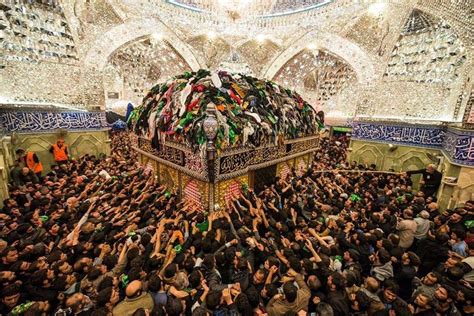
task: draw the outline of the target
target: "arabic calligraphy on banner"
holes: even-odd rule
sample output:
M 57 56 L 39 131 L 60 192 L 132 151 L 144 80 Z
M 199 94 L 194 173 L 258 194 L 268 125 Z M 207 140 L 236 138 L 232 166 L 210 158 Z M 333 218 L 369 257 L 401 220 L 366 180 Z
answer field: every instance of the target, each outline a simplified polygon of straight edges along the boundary
M 443 144 L 443 140 L 446 132 L 442 129 L 438 128 L 388 125 L 365 123 L 354 123 L 352 131 L 352 138 L 355 139 L 368 140 L 382 142 L 386 142 L 419 146 L 441 148 Z
M 242 153 L 224 157 L 221 158 L 220 163 L 219 173 L 222 174 L 230 173 L 236 171 L 241 170 L 248 166 L 252 164 L 252 159 L 254 155 L 257 156 L 257 153 L 253 152 L 244 152 Z
M 108 126 L 106 121 L 105 112 L 14 112 L 6 111 L 4 112 L 0 112 L 0 125 L 6 132 L 15 132 L 24 133 L 50 131 L 58 129 L 77 130 L 86 130 L 107 128 Z
M 444 140 L 443 149 L 453 162 L 461 164 L 466 165 L 474 166 L 474 132 L 467 134 L 460 134 L 453 130 L 448 130 Z
M 474 131 L 465 130 L 450 128 L 444 129 L 436 126 L 426 127 L 403 125 L 386 125 L 378 123 L 353 122 L 352 139 L 375 141 L 385 143 L 395 143 L 410 146 L 415 146 L 435 148 L 443 150 L 452 162 L 463 165 L 474 166 Z
M 221 157 L 219 167 L 219 174 L 226 174 L 245 169 L 246 167 L 278 159 L 290 155 L 299 153 L 312 148 L 316 148 L 318 145 L 318 138 L 313 138 L 311 139 L 304 140 L 297 142 L 271 147 L 265 147 L 254 150 Z
M 138 138 L 138 147 L 143 150 L 147 152 L 165 160 L 173 163 L 179 166 L 185 166 L 185 160 L 183 151 L 167 146 L 163 145 L 158 149 L 153 148 L 150 141 L 147 139 L 142 138 Z

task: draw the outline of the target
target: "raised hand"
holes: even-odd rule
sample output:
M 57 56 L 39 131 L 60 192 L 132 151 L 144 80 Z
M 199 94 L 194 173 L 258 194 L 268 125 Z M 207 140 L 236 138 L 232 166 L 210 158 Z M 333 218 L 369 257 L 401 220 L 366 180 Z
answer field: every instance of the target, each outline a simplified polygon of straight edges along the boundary
M 273 275 L 275 275 L 277 272 L 278 274 L 279 268 L 276 266 L 274 265 L 270 267 L 270 273 Z
M 314 248 L 310 240 L 306 240 L 305 242 L 306 246 L 309 250 L 314 250 Z

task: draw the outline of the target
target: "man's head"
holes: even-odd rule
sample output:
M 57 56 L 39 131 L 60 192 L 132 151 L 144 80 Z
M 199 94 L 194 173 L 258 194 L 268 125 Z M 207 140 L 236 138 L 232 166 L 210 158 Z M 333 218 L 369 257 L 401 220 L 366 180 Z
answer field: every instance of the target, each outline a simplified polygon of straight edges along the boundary
M 450 215 L 450 222 L 453 223 L 457 223 L 461 221 L 463 217 L 459 212 L 455 212 Z
M 451 239 L 455 241 L 456 242 L 464 240 L 466 238 L 466 234 L 465 231 L 458 229 L 453 229 L 451 233 Z
M 24 167 L 21 169 L 21 173 L 25 176 L 29 174 L 30 169 L 26 167 Z
M 359 259 L 360 253 L 356 250 L 352 249 L 348 249 L 350 250 L 344 252 L 344 260 L 347 262 L 357 262 Z
M 81 311 L 84 307 L 86 301 L 86 297 L 81 293 L 76 293 L 66 299 L 66 307 L 70 308 L 76 313 Z
M 18 148 L 15 152 L 17 156 L 17 157 L 21 157 L 25 155 L 25 150 L 21 148 Z
M 260 269 L 256 271 L 253 276 L 253 283 L 257 285 L 260 284 L 264 283 L 266 274 L 264 269 Z
M 10 284 L 12 285 L 5 286 L 2 291 L 1 301 L 7 308 L 11 309 L 16 306 L 20 298 L 20 288 L 18 284 Z
M 399 291 L 399 287 L 394 281 L 390 280 L 386 282 L 385 283 L 383 294 L 384 300 L 389 303 L 391 303 L 396 300 Z
M 372 277 L 368 277 L 365 281 L 365 287 L 369 292 L 373 293 L 377 293 L 377 292 L 379 288 L 379 284 L 378 280 Z
M 409 219 L 413 218 L 413 211 L 410 209 L 405 209 L 403 212 L 403 216 L 405 219 Z
M 295 301 L 297 297 L 297 294 L 298 290 L 294 284 L 290 282 L 286 282 L 283 287 L 283 291 L 285 295 L 285 299 L 289 302 L 291 303 Z
M 455 267 L 460 261 L 461 260 L 457 257 L 450 257 L 445 261 L 444 266 L 445 269 L 449 269 Z
M 430 215 L 427 211 L 424 210 L 420 212 L 419 216 L 424 219 L 429 219 Z
M 314 275 L 309 275 L 307 283 L 309 288 L 314 290 L 318 290 L 322 286 L 321 282 L 318 278 L 318 277 Z
M 169 297 L 165 306 L 166 315 L 175 316 L 177 316 L 182 315 L 183 310 L 183 306 L 180 300 L 176 298 L 173 297 Z
M 433 174 L 436 169 L 436 165 L 432 164 L 430 164 L 426 167 L 426 171 L 431 174 L 432 172 Z
M 125 293 L 128 298 L 132 298 L 137 297 L 141 295 L 142 287 L 142 282 L 138 280 L 136 280 L 131 282 L 130 282 L 126 288 Z
M 414 301 L 416 305 L 423 309 L 426 309 L 431 308 L 432 301 L 431 301 L 430 297 L 422 293 L 420 293 L 415 299 L 415 301 Z
M 15 272 L 11 271 L 0 271 L 0 282 L 10 282 L 14 280 L 15 280 Z
M 2 262 L 5 264 L 10 264 L 15 263 L 18 259 L 18 252 L 14 247 L 10 247 L 6 249 L 5 249 L 2 254 Z
M 78 204 L 78 199 L 75 197 L 71 197 L 66 200 L 67 207 L 71 209 L 76 207 Z
M 54 266 L 52 267 L 56 269 L 58 273 L 64 274 L 68 274 L 72 273 L 73 269 L 71 265 L 68 262 L 64 261 L 65 262 L 60 262 Z
M 119 296 L 119 292 L 114 287 L 110 286 L 99 291 L 97 297 L 97 304 L 100 306 L 104 306 L 108 304 L 112 305 L 112 306 L 118 303 L 120 297 Z
M 429 212 L 434 212 L 438 210 L 438 204 L 436 202 L 432 202 L 428 204 L 427 207 Z
M 340 273 L 336 272 L 329 276 L 327 280 L 327 284 L 329 288 L 330 291 L 336 291 L 341 290 L 344 286 L 344 281 L 343 277 Z
M 435 298 L 440 302 L 444 302 L 449 298 L 449 294 L 446 288 L 441 286 L 437 290 L 436 288 L 435 294 Z
M 432 272 L 429 272 L 422 280 L 423 284 L 430 286 L 431 286 L 437 283 L 439 279 L 439 277 L 436 273 Z

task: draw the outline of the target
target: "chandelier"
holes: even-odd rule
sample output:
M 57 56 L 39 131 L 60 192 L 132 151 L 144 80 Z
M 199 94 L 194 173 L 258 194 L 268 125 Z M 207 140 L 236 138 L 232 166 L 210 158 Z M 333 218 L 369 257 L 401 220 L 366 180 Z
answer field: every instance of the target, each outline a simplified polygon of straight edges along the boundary
M 231 36 L 242 34 L 254 38 L 266 32 L 271 18 L 286 17 L 296 13 L 309 12 L 332 2 L 334 0 L 166 0 L 162 3 L 161 1 L 152 1 L 148 4 L 151 10 L 158 10 L 158 14 L 163 21 L 174 24 L 178 23 L 187 28 L 193 28 L 198 24 L 203 28 L 207 29 L 224 36 Z M 132 0 L 121 0 L 128 3 Z M 147 2 L 143 5 L 147 6 Z M 150 7 L 153 3 L 154 7 Z
M 268 17 L 273 17 L 296 13 L 316 8 L 333 1 L 329 0 L 167 0 L 168 3 L 184 8 L 200 12 L 208 12 L 216 14 L 220 14 L 224 12 L 232 19 L 255 17 L 259 17 L 263 18 Z

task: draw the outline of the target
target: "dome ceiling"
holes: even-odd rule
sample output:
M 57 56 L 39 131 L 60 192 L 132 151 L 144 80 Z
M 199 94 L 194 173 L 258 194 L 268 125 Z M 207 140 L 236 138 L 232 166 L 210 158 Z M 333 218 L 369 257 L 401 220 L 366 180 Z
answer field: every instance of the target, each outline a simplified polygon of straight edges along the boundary
M 54 4 L 51 16 L 43 12 L 45 5 L 40 2 L 12 5 L 7 9 L 0 10 L 0 33 L 6 44 L 1 49 L 5 57 L 0 66 L 9 68 L 8 74 L 26 74 L 31 68 L 26 69 L 22 64 L 47 60 L 53 55 L 54 63 L 76 67 L 72 72 L 79 72 L 83 78 L 93 76 L 100 79 L 106 71 L 122 78 L 124 88 L 119 97 L 136 101 L 147 85 L 184 71 L 204 68 L 242 71 L 258 77 L 265 77 L 293 87 L 323 108 L 330 103 L 344 112 L 348 102 L 357 103 L 356 108 L 372 110 L 351 110 L 345 113 L 375 113 L 379 107 L 362 103 L 368 100 L 396 103 L 398 92 L 407 90 L 417 91 L 413 98 L 422 103 L 423 88 L 418 89 L 417 84 L 429 85 L 437 99 L 430 102 L 442 102 L 446 110 L 442 117 L 463 111 L 462 102 L 456 102 L 465 89 L 470 89 L 471 84 L 464 84 L 472 74 L 472 13 L 470 1 L 397 0 L 393 1 L 311 0 L 65 0 Z M 35 43 L 31 23 L 21 10 L 34 10 L 47 20 L 49 16 L 70 35 L 70 42 L 51 47 L 50 51 Z M 109 88 L 106 84 L 116 80 L 102 80 L 93 86 L 104 86 L 102 93 L 119 89 L 118 83 Z M 388 99 L 371 97 L 381 86 L 386 87 L 387 94 L 394 94 Z M 23 35 L 17 34 L 22 25 L 11 12 L 17 11 L 27 26 Z M 41 69 L 58 68 L 46 63 Z M 43 91 L 28 91 L 33 95 L 41 95 Z
M 213 14 L 223 11 L 235 18 L 239 17 L 242 18 L 243 13 L 250 12 L 259 17 L 272 17 L 291 14 L 308 10 L 315 9 L 333 1 L 331 0 L 247 0 L 238 0 L 236 1 L 226 0 L 167 0 L 168 3 L 187 9 Z
M 139 100 L 143 97 L 145 92 L 158 82 L 166 80 L 176 74 L 191 70 L 191 69 L 184 59 L 166 41 L 154 38 L 147 37 L 125 45 L 114 52 L 110 57 L 108 67 L 113 67 L 118 71 L 117 75 L 121 77 L 126 85 L 128 90 L 133 94 L 128 96 L 131 99 Z
M 223 38 L 214 36 L 212 33 L 207 35 L 200 35 L 190 39 L 186 43 L 191 46 L 201 60 L 205 67 L 211 69 L 215 68 L 224 57 L 229 54 L 230 50 L 230 46 Z
M 304 94 L 310 96 L 311 100 L 318 107 L 323 107 L 327 101 L 337 94 L 345 87 L 357 81 L 356 75 L 353 69 L 341 58 L 333 55 L 326 51 L 315 49 L 311 50 L 307 49 L 297 54 L 284 65 L 274 78 L 275 81 L 283 85 L 300 91 Z
M 243 56 L 255 73 L 260 73 L 265 65 L 279 52 L 280 48 L 275 42 L 263 38 L 261 39 L 251 40 L 246 42 L 237 48 L 237 51 Z

